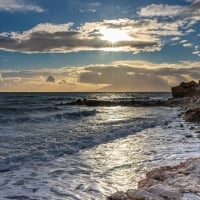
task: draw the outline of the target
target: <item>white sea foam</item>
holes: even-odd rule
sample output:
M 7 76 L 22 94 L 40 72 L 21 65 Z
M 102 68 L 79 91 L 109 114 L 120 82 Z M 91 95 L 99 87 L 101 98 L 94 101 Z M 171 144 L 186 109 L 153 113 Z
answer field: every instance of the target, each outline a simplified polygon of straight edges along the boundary
M 5 199 L 64 200 L 69 199 L 76 200 L 105 199 L 107 195 L 111 194 L 117 190 L 124 190 L 134 187 L 140 178 L 144 176 L 145 172 L 158 165 L 174 164 L 189 157 L 198 156 L 200 152 L 199 141 L 194 129 L 190 131 L 189 127 L 194 125 L 184 123 L 182 119 L 178 117 L 178 112 L 176 108 L 153 107 L 103 107 L 91 108 L 75 106 L 63 106 L 56 109 L 33 109 L 36 108 L 49 108 L 59 102 L 63 102 L 64 96 L 38 96 L 36 97 L 23 97 L 23 102 L 27 101 L 27 104 L 20 105 L 19 95 L 17 97 L 19 105 L 12 105 L 12 107 L 21 111 L 18 112 L 12 111 L 0 113 L 0 120 L 9 118 L 8 122 L 0 123 L 0 199 Z M 98 97 L 99 94 L 91 94 L 91 98 Z M 73 99 L 80 98 L 73 93 Z M 16 96 L 8 99 L 13 102 Z M 16 121 L 22 117 L 27 120 Z M 11 107 L 8 101 L 5 107 Z M 112 98 L 117 98 L 115 93 Z M 121 93 L 119 98 L 124 98 Z M 52 98 L 52 101 L 45 101 Z M 85 97 L 82 93 L 80 97 Z M 33 106 L 31 111 L 30 105 Z M 66 99 L 70 99 L 69 95 Z

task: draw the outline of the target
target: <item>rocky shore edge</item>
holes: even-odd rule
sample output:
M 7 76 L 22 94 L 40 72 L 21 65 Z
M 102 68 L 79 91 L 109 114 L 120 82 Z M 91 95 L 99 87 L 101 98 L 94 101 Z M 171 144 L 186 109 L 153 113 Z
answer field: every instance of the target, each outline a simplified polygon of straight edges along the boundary
M 119 191 L 107 198 L 109 200 L 200 200 L 200 157 L 198 158 L 192 158 L 175 166 L 168 166 L 156 168 L 146 174 L 146 178 L 138 182 L 138 189 L 131 189 L 125 192 Z M 182 83 L 178 86 L 172 88 L 173 99 L 169 100 L 168 104 L 172 106 L 179 106 L 181 109 L 186 121 L 192 121 L 190 122 L 200 123 L 200 80 L 199 83 L 192 81 L 188 83 Z
M 131 189 L 126 192 L 118 191 L 106 199 L 111 200 L 199 200 L 200 198 L 200 158 L 194 158 L 186 161 L 175 166 L 169 166 L 157 168 L 147 173 L 146 178 L 138 182 L 138 189 Z
M 171 103 L 172 105 L 181 107 L 182 113 L 183 113 L 186 120 L 186 121 L 195 122 L 199 123 L 200 121 L 200 80 L 198 84 L 194 81 L 193 81 L 186 83 L 184 82 L 179 85 L 180 86 L 172 87 L 171 89 L 173 98 L 171 101 Z

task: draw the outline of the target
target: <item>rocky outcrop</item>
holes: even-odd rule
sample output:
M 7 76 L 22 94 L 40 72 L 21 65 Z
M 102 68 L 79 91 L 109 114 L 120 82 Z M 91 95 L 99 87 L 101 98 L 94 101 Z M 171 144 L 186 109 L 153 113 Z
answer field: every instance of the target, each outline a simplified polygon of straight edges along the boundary
M 200 80 L 198 84 L 194 81 L 190 81 L 192 82 L 184 83 L 184 82 L 179 85 L 180 86 L 173 87 L 171 88 L 173 97 L 172 102 L 173 105 L 181 106 L 183 108 L 186 121 L 195 122 L 200 122 Z
M 183 100 L 184 104 L 183 102 L 182 106 L 185 111 L 184 114 L 186 121 L 193 122 L 200 122 L 200 95 L 195 95 L 197 96 L 190 97 L 186 100 Z M 184 98 L 183 98 L 181 99 L 186 99 Z
M 190 82 L 186 82 L 188 83 L 183 82 L 178 86 L 172 87 L 171 89 L 173 98 L 175 98 L 190 97 L 196 95 L 200 95 L 200 80 L 199 83 L 194 82 L 196 81 L 192 81 Z
M 126 192 L 118 192 L 107 198 L 110 200 L 192 200 L 192 199 L 196 200 L 200 200 L 200 158 L 194 158 L 196 159 L 191 159 L 176 166 L 171 167 L 171 166 L 157 168 L 147 173 L 146 178 L 142 180 L 138 183 L 138 189 L 131 189 Z
M 185 112 L 185 116 L 187 121 L 194 122 L 200 122 L 200 108 L 196 108 L 194 109 L 190 109 Z

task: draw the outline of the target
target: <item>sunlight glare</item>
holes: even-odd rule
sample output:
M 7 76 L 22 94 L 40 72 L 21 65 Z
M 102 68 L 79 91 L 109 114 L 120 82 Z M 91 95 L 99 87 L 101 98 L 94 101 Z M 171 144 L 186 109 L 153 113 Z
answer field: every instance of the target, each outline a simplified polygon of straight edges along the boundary
M 125 30 L 118 29 L 108 28 L 103 28 L 105 29 L 101 29 L 100 32 L 103 35 L 100 38 L 103 40 L 105 40 L 111 43 L 116 43 L 122 41 L 130 41 L 132 38 L 129 36 L 127 31 Z

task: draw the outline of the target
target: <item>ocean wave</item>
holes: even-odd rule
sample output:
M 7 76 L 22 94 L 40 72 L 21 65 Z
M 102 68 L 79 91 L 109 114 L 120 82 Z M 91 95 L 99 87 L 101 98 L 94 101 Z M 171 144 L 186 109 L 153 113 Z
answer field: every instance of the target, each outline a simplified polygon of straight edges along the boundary
M 77 152 L 81 149 L 89 148 L 93 146 L 109 142 L 121 138 L 123 138 L 131 134 L 135 134 L 146 129 L 155 127 L 161 125 L 165 125 L 166 119 L 164 120 L 139 118 L 134 121 L 121 124 L 118 122 L 115 122 L 119 124 L 116 126 L 112 123 L 102 124 L 101 126 L 97 125 L 94 130 L 89 123 L 87 128 L 81 130 L 82 132 L 77 134 L 75 129 L 73 132 L 64 133 L 61 135 L 56 133 L 44 136 L 40 135 L 39 139 L 37 135 L 35 136 L 28 136 L 24 137 L 16 136 L 14 140 L 13 137 L 9 137 L 1 136 L 4 138 L 3 143 L 9 142 L 9 152 L 15 152 L 9 155 L 4 157 L 0 163 L 0 173 L 6 172 L 10 170 L 15 169 L 18 164 L 26 162 L 36 161 L 43 162 L 53 158 L 62 156 L 65 154 L 73 154 Z M 92 115 L 97 112 L 94 109 L 89 111 L 84 111 L 73 113 L 70 115 L 66 114 L 69 119 L 74 115 L 75 117 L 88 116 Z M 25 120 L 31 120 L 23 118 L 25 119 L 21 119 L 22 123 Z M 3 145 L 0 150 L 5 147 Z M 11 166 L 13 162 L 14 166 Z
M 17 106 L 15 107 L 0 107 L 0 113 L 3 114 L 1 113 L 6 114 L 10 114 L 8 113 L 16 114 L 28 112 L 32 112 L 30 113 L 37 111 L 49 112 L 53 111 L 57 111 L 61 110 L 61 108 L 54 106 L 49 106 L 39 107 L 35 107 L 29 106 L 31 107 L 19 105 L 17 108 Z
M 96 109 L 90 110 L 83 110 L 75 112 L 67 112 L 55 113 L 49 114 L 48 112 L 61 110 L 60 108 L 54 107 L 47 107 L 43 108 L 37 108 L 37 111 L 45 111 L 48 113 L 42 113 L 42 115 L 40 115 L 40 113 L 33 115 L 24 114 L 16 115 L 12 115 L 12 117 L 4 116 L 0 116 L 0 123 L 4 124 L 7 123 L 36 123 L 53 121 L 58 120 L 70 119 L 75 120 L 73 119 L 78 119 L 86 117 L 95 116 L 97 112 Z M 18 110 L 13 108 L 13 109 L 8 108 L 10 109 L 6 110 L 11 112 L 11 111 L 16 113 Z
M 67 118 L 71 117 L 70 118 L 72 117 L 73 119 L 76 118 L 87 117 L 91 116 L 95 116 L 97 112 L 95 108 L 94 110 L 86 110 L 74 112 L 68 112 L 56 114 L 55 117 L 57 119 Z
M 3 152 L 0 163 L 0 174 L 16 169 L 24 163 L 41 162 L 45 162 L 53 159 L 57 157 L 61 157 L 66 154 L 71 155 L 78 152 L 78 151 L 86 148 L 90 148 L 97 145 L 105 143 L 134 134 L 138 133 L 141 131 L 158 126 L 162 126 L 169 122 L 173 121 L 173 116 L 161 118 L 159 116 L 150 118 L 140 117 L 125 120 L 107 121 L 105 124 L 96 120 L 96 122 L 90 123 L 91 120 L 86 118 L 95 115 L 99 111 L 93 110 L 80 110 L 82 111 L 70 112 L 63 112 L 62 115 L 53 115 L 46 118 L 35 119 L 25 118 L 18 119 L 17 126 L 25 121 L 31 121 L 33 125 L 22 125 L 22 128 L 26 127 L 36 127 L 42 125 L 42 129 L 39 129 L 31 135 L 25 131 L 20 135 L 18 135 L 18 130 L 16 130 L 15 136 L 3 134 L 0 138 L 1 142 L 0 151 Z M 59 128 L 53 129 L 59 124 L 63 124 L 64 127 L 61 132 Z M 51 129 L 49 128 L 47 133 L 44 127 L 48 127 L 52 123 Z M 41 120 L 49 120 L 49 122 L 45 123 Z M 83 117 L 87 119 L 83 124 Z M 38 122 L 37 126 L 32 122 Z M 62 119 L 64 121 L 60 123 Z M 97 119 L 99 119 L 98 115 Z

